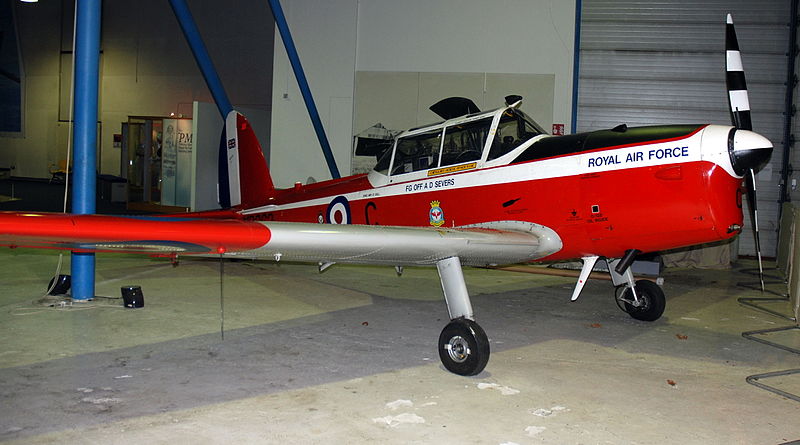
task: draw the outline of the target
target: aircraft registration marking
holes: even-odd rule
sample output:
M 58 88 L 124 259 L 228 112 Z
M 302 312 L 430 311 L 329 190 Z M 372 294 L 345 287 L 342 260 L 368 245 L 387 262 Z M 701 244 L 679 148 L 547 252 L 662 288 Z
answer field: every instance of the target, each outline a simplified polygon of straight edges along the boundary
M 428 171 L 427 176 L 435 176 L 445 174 L 458 172 L 473 169 L 477 167 L 477 162 L 473 162 L 471 163 L 446 167 L 430 170 Z

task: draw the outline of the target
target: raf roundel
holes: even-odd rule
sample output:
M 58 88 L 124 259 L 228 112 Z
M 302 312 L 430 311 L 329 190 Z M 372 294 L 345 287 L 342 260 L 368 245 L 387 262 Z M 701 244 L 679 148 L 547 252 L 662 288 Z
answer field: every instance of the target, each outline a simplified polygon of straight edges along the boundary
M 326 221 L 331 224 L 350 224 L 352 223 L 350 206 L 348 200 L 343 196 L 339 196 L 334 199 L 331 202 L 328 206 L 326 212 Z

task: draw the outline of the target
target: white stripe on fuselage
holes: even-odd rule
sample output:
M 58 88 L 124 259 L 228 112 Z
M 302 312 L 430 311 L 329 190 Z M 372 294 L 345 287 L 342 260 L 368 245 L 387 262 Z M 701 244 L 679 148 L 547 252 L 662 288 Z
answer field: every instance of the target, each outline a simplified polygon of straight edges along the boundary
M 722 165 L 723 159 L 713 159 L 714 157 L 727 156 L 726 148 L 711 158 L 701 152 L 701 144 L 705 128 L 690 137 L 673 141 L 581 153 L 554 158 L 482 169 L 436 177 L 427 177 L 425 171 L 409 173 L 409 181 L 343 194 L 347 200 L 352 201 L 413 194 L 538 180 L 672 164 L 695 162 L 704 159 Z M 278 205 L 249 209 L 242 212 L 244 214 L 253 214 L 323 205 L 328 205 L 332 198 L 340 195 L 331 195 L 326 197 Z

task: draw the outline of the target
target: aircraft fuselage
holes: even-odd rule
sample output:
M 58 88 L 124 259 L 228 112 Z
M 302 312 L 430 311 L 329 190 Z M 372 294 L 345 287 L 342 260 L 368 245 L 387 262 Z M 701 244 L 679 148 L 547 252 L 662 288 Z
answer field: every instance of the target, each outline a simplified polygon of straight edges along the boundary
M 421 158 L 412 159 L 404 168 L 398 168 L 398 153 L 383 171 L 278 190 L 265 206 L 239 211 L 238 218 L 256 220 L 428 227 L 458 227 L 496 221 L 522 221 L 544 225 L 559 234 L 564 248 L 542 260 L 558 260 L 589 256 L 620 257 L 628 248 L 651 252 L 727 239 L 739 233 L 742 225 L 741 176 L 734 171 L 732 152 L 733 137 L 730 126 L 696 125 L 626 128 L 565 136 L 535 135 L 493 159 L 488 159 L 497 145 L 500 111 L 495 117 L 480 158 L 444 165 L 447 129 L 465 127 L 458 119 L 398 135 L 394 150 L 407 137 L 445 132 L 434 140 L 445 142 L 425 158 L 423 168 L 413 168 Z

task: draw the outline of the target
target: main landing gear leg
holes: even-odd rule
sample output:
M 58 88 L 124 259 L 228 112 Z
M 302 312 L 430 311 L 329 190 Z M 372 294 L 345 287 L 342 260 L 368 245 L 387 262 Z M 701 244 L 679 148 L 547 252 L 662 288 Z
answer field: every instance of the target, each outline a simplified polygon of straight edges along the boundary
M 484 331 L 473 319 L 473 311 L 465 283 L 459 258 L 454 256 L 437 262 L 437 266 L 451 321 L 443 330 L 440 335 L 438 345 L 439 357 L 446 369 L 456 374 L 467 376 L 476 375 L 484 369 L 489 359 L 490 351 L 488 339 Z
M 621 286 L 625 287 L 621 294 L 617 293 L 616 299 L 619 307 L 633 318 L 638 320 L 647 321 L 654 321 L 660 318 L 665 310 L 666 302 L 665 296 L 663 290 L 656 284 L 647 280 L 641 280 L 634 282 L 634 277 L 630 267 L 626 267 L 623 273 L 619 273 L 616 269 L 621 260 L 617 259 L 614 260 L 607 260 L 609 272 L 610 272 L 614 286 L 618 288 Z

